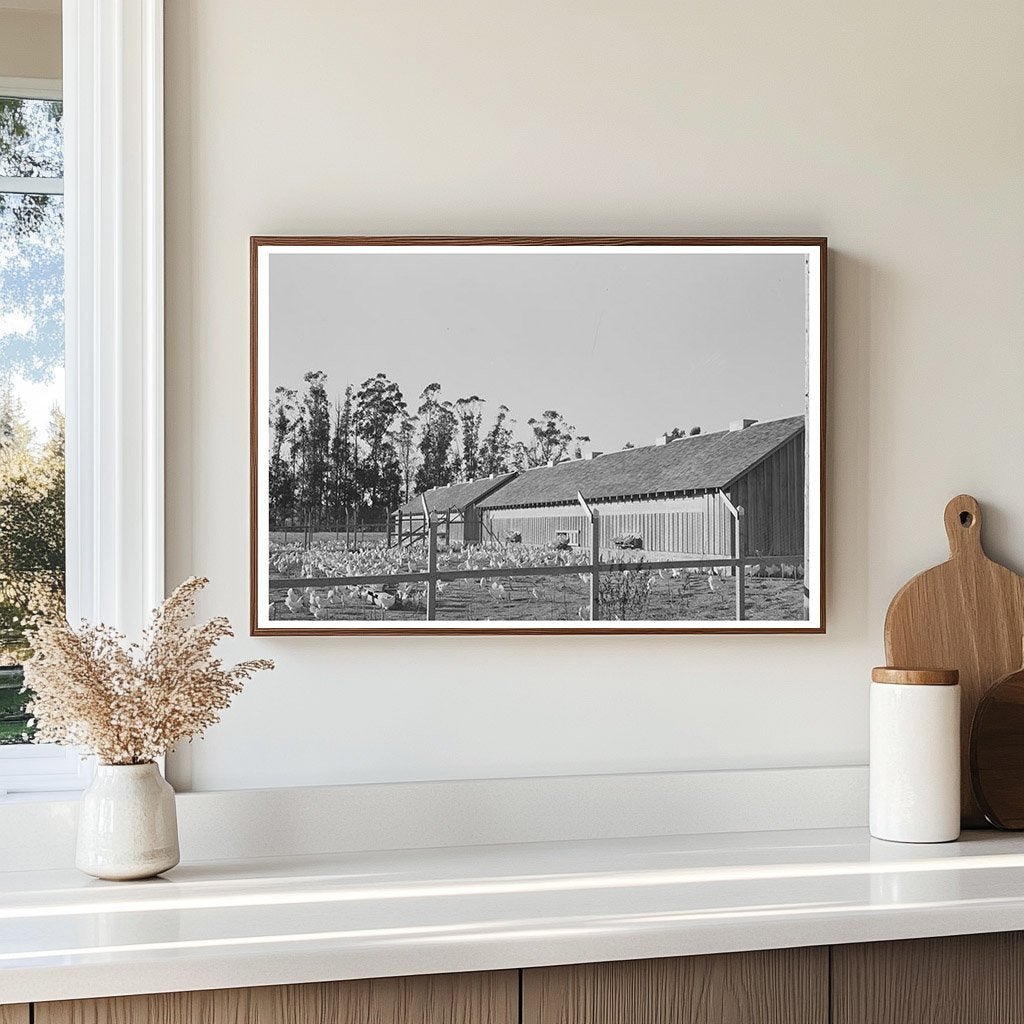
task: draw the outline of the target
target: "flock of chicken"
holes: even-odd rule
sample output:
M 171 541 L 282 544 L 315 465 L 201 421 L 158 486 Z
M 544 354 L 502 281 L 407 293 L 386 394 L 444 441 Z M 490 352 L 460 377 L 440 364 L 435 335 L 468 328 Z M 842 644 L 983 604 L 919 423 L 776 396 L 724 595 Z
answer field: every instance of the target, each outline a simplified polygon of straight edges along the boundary
M 413 592 L 417 589 L 423 591 L 423 585 L 403 583 L 388 591 L 382 584 L 338 586 L 322 589 L 307 587 L 301 589 L 289 588 L 283 600 L 271 601 L 270 614 L 272 618 L 276 616 L 280 603 L 292 614 L 304 616 L 308 614 L 320 621 L 338 618 L 337 610 L 341 607 L 361 602 L 385 612 L 393 609 L 397 606 L 402 607 L 422 603 L 421 597 Z
M 395 575 L 427 572 L 427 551 L 425 546 L 397 548 L 375 545 L 352 551 L 328 542 L 306 548 L 297 543 L 271 547 L 271 571 L 277 576 L 310 580 L 310 586 L 289 589 L 284 596 L 270 601 L 269 618 L 279 618 L 283 610 L 295 617 L 326 621 L 347 617 L 345 610 L 361 606 L 384 617 L 387 612 L 423 610 L 426 604 L 426 581 L 393 583 L 388 581 L 316 587 L 315 579 Z M 513 578 L 494 578 L 493 571 L 508 568 L 534 568 L 558 567 L 587 566 L 590 553 L 577 549 L 532 546 L 509 542 L 504 544 L 476 545 L 455 544 L 437 554 L 439 570 L 487 570 L 488 574 L 470 582 L 499 604 L 511 599 L 513 591 L 540 600 L 542 596 L 535 585 L 513 586 Z M 683 569 L 644 569 L 651 585 L 657 580 L 678 581 L 688 590 L 703 578 L 713 593 L 723 584 L 723 574 L 715 567 L 699 573 Z M 435 593 L 441 596 L 450 584 L 442 580 L 435 583 Z M 574 574 L 589 584 L 589 572 Z M 637 559 L 638 568 L 643 567 L 642 557 Z

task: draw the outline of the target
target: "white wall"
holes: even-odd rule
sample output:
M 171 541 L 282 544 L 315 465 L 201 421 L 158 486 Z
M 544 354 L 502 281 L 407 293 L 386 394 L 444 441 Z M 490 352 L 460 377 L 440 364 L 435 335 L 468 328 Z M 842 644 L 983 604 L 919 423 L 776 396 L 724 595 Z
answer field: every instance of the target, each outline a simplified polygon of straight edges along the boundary
M 191 756 L 196 789 L 556 773 L 857 763 L 865 761 L 867 673 L 881 658 L 881 624 L 889 596 L 909 574 L 945 557 L 942 506 L 962 489 L 984 501 L 989 552 L 1024 569 L 1024 421 L 1020 391 L 1024 380 L 1024 65 L 1019 59 L 1024 7 L 1014 0 L 974 4 L 704 0 L 697 2 L 398 0 L 383 4 L 351 0 L 167 0 L 168 204 L 168 562 L 170 582 L 200 571 L 214 580 L 204 610 L 227 612 L 242 632 L 247 618 L 247 237 L 255 233 L 827 234 L 832 247 L 829 479 L 829 630 L 825 637 L 238 639 L 229 654 L 277 658 L 278 671 L 255 682 Z
M 0 0 L 0 77 L 25 78 L 62 79 L 61 23 L 59 3 L 55 2 L 38 10 L 23 10 L 5 0 Z

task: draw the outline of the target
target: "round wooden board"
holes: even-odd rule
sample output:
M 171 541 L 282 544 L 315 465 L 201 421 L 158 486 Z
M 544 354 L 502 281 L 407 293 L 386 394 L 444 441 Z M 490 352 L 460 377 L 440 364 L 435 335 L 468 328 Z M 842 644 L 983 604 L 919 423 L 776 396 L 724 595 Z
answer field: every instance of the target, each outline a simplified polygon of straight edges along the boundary
M 970 777 L 975 797 L 987 820 L 996 827 L 1011 830 L 1024 830 L 1024 667 L 1006 676 L 992 687 L 978 705 L 970 735 Z

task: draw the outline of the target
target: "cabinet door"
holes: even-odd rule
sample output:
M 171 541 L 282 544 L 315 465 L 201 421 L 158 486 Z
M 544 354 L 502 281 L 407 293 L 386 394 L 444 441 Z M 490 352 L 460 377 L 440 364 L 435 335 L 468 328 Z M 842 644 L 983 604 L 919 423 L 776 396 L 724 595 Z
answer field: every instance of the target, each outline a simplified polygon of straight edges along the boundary
M 1024 1024 L 1024 933 L 997 933 L 993 934 L 832 946 L 832 999 L 834 1024 L 970 1024 Z
M 460 974 L 166 994 L 35 1004 L 35 1024 L 370 1024 L 518 1024 L 518 979 L 516 971 Z
M 29 1024 L 30 1019 L 29 1008 L 27 1004 L 19 1004 L 17 1005 L 0 1005 L 0 1024 Z
M 828 1017 L 828 963 L 827 948 L 763 951 L 534 969 L 523 972 L 523 1024 L 826 1024 Z

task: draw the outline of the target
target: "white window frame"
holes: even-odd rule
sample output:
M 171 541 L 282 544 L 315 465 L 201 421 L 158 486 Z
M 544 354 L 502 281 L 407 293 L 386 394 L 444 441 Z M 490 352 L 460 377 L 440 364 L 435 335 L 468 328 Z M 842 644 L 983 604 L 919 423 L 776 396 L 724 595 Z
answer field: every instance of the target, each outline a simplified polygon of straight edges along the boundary
M 102 621 L 137 636 L 148 613 L 164 596 L 163 205 L 163 0 L 63 0 L 63 69 L 65 200 L 65 300 L 67 568 L 68 618 Z M 55 794 L 82 789 L 91 777 L 92 763 L 74 751 L 48 745 L 0 747 L 0 792 Z M 61 95 L 60 83 L 18 79 L 25 88 L 51 89 L 48 99 Z
M 9 792 L 47 792 L 55 789 L 76 790 L 85 785 L 91 772 L 91 766 L 74 752 L 51 744 L 0 745 L 0 797 Z M 54 101 L 62 99 L 62 85 L 61 80 L 0 77 L 0 96 Z M 27 194 L 64 194 L 64 178 L 18 178 L 0 177 L 0 191 Z

